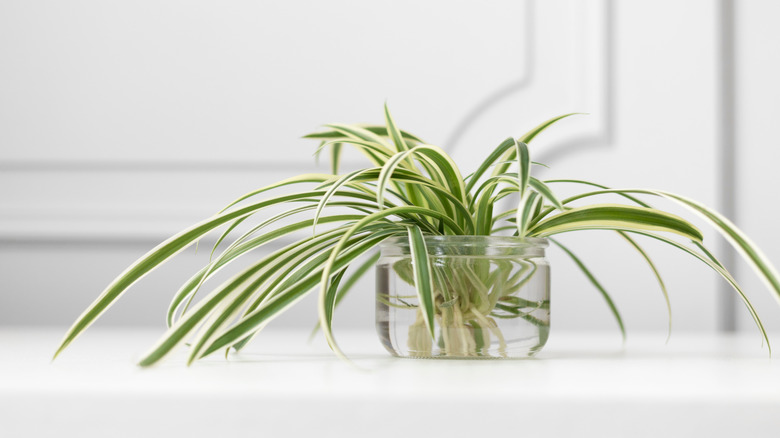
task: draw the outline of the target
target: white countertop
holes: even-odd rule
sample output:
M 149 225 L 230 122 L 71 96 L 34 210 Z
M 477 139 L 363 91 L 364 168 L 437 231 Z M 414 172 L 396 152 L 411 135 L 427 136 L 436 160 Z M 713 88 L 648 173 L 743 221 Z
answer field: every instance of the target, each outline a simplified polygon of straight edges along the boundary
M 770 359 L 757 334 L 726 337 L 675 333 L 667 345 L 663 334 L 630 334 L 625 349 L 616 333 L 600 334 L 553 333 L 547 347 L 533 360 L 464 361 L 399 359 L 388 356 L 372 333 L 336 331 L 337 340 L 358 367 L 336 360 L 320 338 L 308 345 L 306 331 L 269 331 L 258 336 L 245 354 L 226 360 L 218 354 L 187 368 L 181 354 L 152 369 L 136 368 L 135 361 L 153 342 L 161 331 L 91 329 L 52 364 L 50 357 L 65 330 L 4 328 L 0 332 L 0 436 L 118 437 L 123 436 L 300 436 L 308 431 L 320 436 L 483 436 L 491 433 L 518 436 L 734 436 L 780 436 L 780 358 Z

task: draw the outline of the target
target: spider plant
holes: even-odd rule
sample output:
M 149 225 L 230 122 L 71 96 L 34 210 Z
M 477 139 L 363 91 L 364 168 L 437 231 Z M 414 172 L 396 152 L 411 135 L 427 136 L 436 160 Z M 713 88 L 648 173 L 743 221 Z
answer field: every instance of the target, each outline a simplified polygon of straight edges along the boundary
M 648 264 L 666 296 L 665 286 L 654 263 L 638 242 L 642 239 L 657 240 L 675 247 L 707 265 L 730 284 L 746 306 L 767 344 L 769 340 L 759 317 L 735 279 L 704 245 L 701 231 L 687 220 L 650 206 L 646 198 L 661 198 L 680 205 L 712 226 L 736 248 L 777 299 L 780 295 L 780 281 L 775 269 L 754 243 L 725 217 L 694 200 L 667 191 L 639 189 L 613 189 L 591 182 L 569 179 L 541 181 L 533 176 L 529 144 L 544 130 L 572 114 L 551 118 L 518 138 L 508 138 L 494 148 L 472 174 L 464 177 L 455 162 L 441 149 L 399 128 L 385 105 L 383 125 L 328 124 L 324 130 L 304 137 L 320 141 L 315 153 L 330 152 L 333 174 L 314 173 L 299 175 L 253 191 L 233 201 L 215 215 L 176 234 L 140 258 L 115 279 L 78 318 L 66 334 L 54 357 L 62 352 L 138 280 L 208 234 L 223 228 L 208 262 L 175 292 L 166 315 L 168 330 L 140 361 L 140 366 L 154 365 L 184 343 L 189 345 L 188 363 L 221 350 L 240 350 L 272 320 L 309 293 L 318 292 L 319 326 L 333 352 L 342 355 L 331 328 L 335 307 L 352 286 L 377 261 L 376 246 L 389 238 L 406 239 L 414 257 L 405 278 L 415 287 L 424 343 L 435 337 L 435 322 L 445 311 L 438 296 L 447 292 L 436 284 L 424 238 L 433 235 L 546 237 L 570 256 L 605 299 L 623 333 L 625 327 L 612 299 L 580 259 L 553 236 L 583 230 L 610 230 L 619 234 Z M 346 173 L 338 172 L 343 147 L 353 147 L 367 159 L 368 167 Z M 195 300 L 216 272 L 240 259 L 248 263 L 234 276 Z M 575 201 L 590 200 L 605 195 L 618 195 L 625 203 L 596 203 L 574 206 Z M 583 189 L 578 194 L 564 199 L 557 196 L 552 187 L 565 184 Z M 260 213 L 281 205 L 284 211 L 257 219 Z M 258 255 L 256 249 L 279 242 L 276 250 Z M 482 309 L 484 316 L 500 310 L 495 302 Z

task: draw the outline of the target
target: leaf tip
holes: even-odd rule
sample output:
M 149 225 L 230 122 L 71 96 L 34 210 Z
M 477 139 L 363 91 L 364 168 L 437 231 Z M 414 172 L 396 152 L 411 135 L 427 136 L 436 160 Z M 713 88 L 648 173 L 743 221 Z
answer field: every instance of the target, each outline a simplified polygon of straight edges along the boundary
M 67 336 L 60 344 L 59 346 L 53 355 L 50 362 L 53 363 L 59 356 L 69 345 L 71 341 Z

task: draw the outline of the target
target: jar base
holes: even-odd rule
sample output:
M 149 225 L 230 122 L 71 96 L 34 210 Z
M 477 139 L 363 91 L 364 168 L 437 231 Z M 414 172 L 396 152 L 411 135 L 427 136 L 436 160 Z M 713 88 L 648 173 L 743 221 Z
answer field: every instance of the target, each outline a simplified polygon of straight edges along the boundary
M 377 333 L 384 348 L 392 355 L 399 358 L 418 359 L 463 360 L 490 360 L 513 359 L 527 359 L 532 358 L 538 354 L 546 344 L 549 334 L 549 329 L 545 327 L 540 330 L 532 337 L 506 340 L 504 346 L 497 344 L 492 344 L 488 348 L 465 350 L 450 352 L 436 345 L 436 340 L 431 340 L 431 349 L 417 350 L 406 347 L 394 341 L 387 324 L 377 324 Z

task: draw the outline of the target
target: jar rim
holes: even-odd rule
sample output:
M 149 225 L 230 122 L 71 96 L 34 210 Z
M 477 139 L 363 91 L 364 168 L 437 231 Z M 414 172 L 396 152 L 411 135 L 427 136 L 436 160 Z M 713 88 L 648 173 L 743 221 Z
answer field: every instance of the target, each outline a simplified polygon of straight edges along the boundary
M 463 246 L 513 247 L 546 248 L 550 245 L 548 238 L 538 237 L 495 236 L 485 235 L 423 235 L 427 245 L 432 244 L 442 246 L 450 245 Z M 380 244 L 380 247 L 401 246 L 408 246 L 408 238 L 405 236 L 398 236 L 387 239 Z

